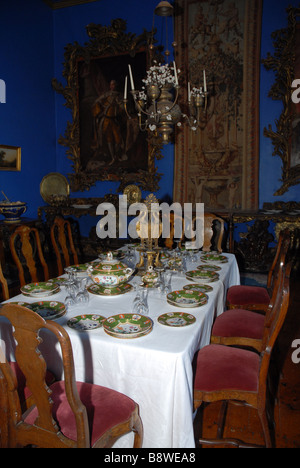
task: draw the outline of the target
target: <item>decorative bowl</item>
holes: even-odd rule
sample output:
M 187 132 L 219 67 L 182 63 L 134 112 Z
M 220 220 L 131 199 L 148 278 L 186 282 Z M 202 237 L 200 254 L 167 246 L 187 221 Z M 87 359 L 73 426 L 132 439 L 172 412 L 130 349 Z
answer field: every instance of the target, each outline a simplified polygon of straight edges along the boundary
M 153 266 L 149 266 L 146 272 L 142 277 L 143 283 L 149 286 L 154 285 L 158 280 L 158 273 L 154 271 Z
M 98 263 L 93 266 L 88 267 L 88 271 L 89 275 L 93 281 L 95 283 L 108 288 L 113 288 L 121 285 L 126 283 L 134 271 L 133 269 L 128 267 L 124 264 L 116 259 L 113 258 L 112 252 L 108 252 L 106 259 Z
M 7 223 L 15 223 L 20 221 L 20 217 L 25 213 L 27 209 L 27 205 L 25 202 L 17 201 L 18 202 L 1 201 L 0 204 L 0 214 L 2 214 L 5 218 L 4 222 Z

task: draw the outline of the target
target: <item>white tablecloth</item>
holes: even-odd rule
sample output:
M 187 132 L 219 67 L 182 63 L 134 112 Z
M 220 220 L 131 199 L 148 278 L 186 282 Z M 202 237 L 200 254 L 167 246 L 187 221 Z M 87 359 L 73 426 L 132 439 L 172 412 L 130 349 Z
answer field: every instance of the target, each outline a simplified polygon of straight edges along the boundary
M 149 290 L 148 301 L 150 311 L 149 314 L 155 324 L 151 333 L 143 337 L 131 340 L 114 338 L 106 334 L 102 328 L 86 332 L 78 332 L 69 328 L 66 324 L 70 317 L 83 314 L 99 314 L 107 317 L 118 314 L 131 312 L 133 299 L 136 293 L 133 291 L 121 296 L 109 297 L 90 295 L 90 302 L 83 306 L 75 306 L 69 310 L 65 316 L 56 321 L 67 328 L 72 343 L 77 380 L 90 382 L 112 388 L 129 396 L 139 404 L 144 430 L 144 448 L 194 448 L 193 419 L 193 384 L 192 362 L 195 352 L 205 345 L 209 343 L 212 323 L 215 316 L 223 312 L 224 308 L 226 288 L 240 282 L 239 270 L 234 255 L 227 253 L 228 263 L 221 265 L 220 280 L 211 284 L 213 291 L 208 294 L 208 303 L 202 307 L 185 309 L 173 307 L 154 289 Z M 47 362 L 48 368 L 52 370 L 58 378 L 62 378 L 62 368 L 59 349 L 55 341 L 42 331 L 40 336 L 45 339 L 40 348 Z M 191 313 L 197 318 L 194 324 L 179 329 L 162 325 L 157 322 L 157 317 L 163 313 L 180 310 Z M 0 343 L 6 349 L 7 357 L 13 360 L 12 351 L 6 337 L 8 331 L 2 320 L 0 324 L 0 337 L 7 342 Z M 176 290 L 189 283 L 183 274 L 175 274 L 172 281 L 172 289 Z M 119 440 L 116 447 L 132 447 L 131 436 L 126 436 Z M 67 292 L 63 286 L 61 292 L 51 297 L 51 299 L 63 302 Z M 9 301 L 22 300 L 28 302 L 35 302 L 35 298 L 30 298 L 19 295 Z M 199 262 L 188 264 L 189 269 L 195 269 Z M 141 278 L 135 277 L 130 281 L 139 282 Z

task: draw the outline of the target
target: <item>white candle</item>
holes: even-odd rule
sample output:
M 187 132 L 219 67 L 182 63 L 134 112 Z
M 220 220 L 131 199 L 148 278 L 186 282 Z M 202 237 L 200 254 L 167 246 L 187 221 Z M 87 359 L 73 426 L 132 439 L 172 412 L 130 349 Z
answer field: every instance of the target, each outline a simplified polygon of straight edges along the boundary
M 175 84 L 178 85 L 178 79 L 176 67 L 175 61 L 173 61 L 174 70 Z
M 204 69 L 203 71 L 203 76 L 204 88 L 204 92 L 207 92 L 206 76 L 206 73 Z
M 188 100 L 190 103 L 191 97 L 190 82 L 189 83 L 188 81 Z
M 128 99 L 127 98 L 127 75 L 125 78 L 124 94 L 124 100 Z
M 129 69 L 129 74 L 130 76 L 131 88 L 133 92 L 135 88 L 134 89 L 134 84 L 132 72 L 131 67 L 132 66 L 128 65 Z

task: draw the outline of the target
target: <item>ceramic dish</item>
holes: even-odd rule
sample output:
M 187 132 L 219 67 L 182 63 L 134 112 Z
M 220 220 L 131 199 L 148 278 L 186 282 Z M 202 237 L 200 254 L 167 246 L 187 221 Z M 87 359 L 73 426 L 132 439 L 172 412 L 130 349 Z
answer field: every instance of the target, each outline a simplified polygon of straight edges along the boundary
M 149 317 L 137 314 L 120 314 L 107 318 L 103 323 L 103 327 L 106 333 L 111 336 L 117 338 L 123 338 L 129 339 L 141 337 L 151 332 L 153 326 L 153 322 Z
M 106 318 L 104 316 L 92 314 L 87 314 L 89 315 L 81 315 L 74 317 L 69 320 L 68 319 L 67 325 L 71 328 L 77 331 L 88 331 L 100 328 L 103 324 L 104 319 Z
M 58 293 L 60 290 L 59 285 L 50 281 L 48 282 L 30 283 L 21 287 L 21 291 L 24 295 L 32 297 L 44 297 L 52 295 Z
M 208 293 L 212 291 L 214 291 L 213 290 L 212 286 L 204 284 L 198 284 L 192 283 L 194 284 L 188 284 L 184 286 L 183 287 L 184 290 L 199 291 L 199 292 Z
M 43 318 L 46 320 L 52 320 L 63 316 L 66 312 L 66 308 L 64 304 L 60 302 L 54 301 L 40 301 L 38 302 L 32 303 L 27 305 L 26 307 L 32 310 L 37 313 Z
M 91 294 L 102 296 L 115 296 L 124 294 L 133 290 L 133 286 L 127 283 L 128 284 L 123 284 L 119 286 L 112 288 L 108 288 L 104 286 L 96 284 L 94 284 L 90 285 L 87 289 Z
M 202 283 L 210 283 L 218 280 L 219 279 L 219 275 L 217 272 L 211 271 L 196 270 L 193 270 L 186 272 L 186 278 L 189 280 Z
M 201 292 L 183 289 L 181 290 L 173 291 L 167 294 L 167 302 L 171 305 L 188 308 L 191 307 L 198 307 L 203 305 L 207 303 L 207 295 Z
M 157 319 L 160 324 L 172 327 L 182 327 L 187 326 L 193 324 L 196 320 L 196 319 L 193 315 L 182 312 L 170 312 L 163 314 Z
M 201 265 L 197 266 L 197 269 L 201 270 L 210 271 L 220 271 L 221 269 L 221 267 L 216 265 L 206 264 L 205 265 Z
M 209 253 L 201 256 L 201 261 L 206 262 L 226 263 L 228 262 L 228 258 L 226 256 L 213 253 Z
M 77 275 L 87 275 L 88 273 L 88 268 L 90 267 L 90 263 L 85 263 L 87 264 L 79 264 L 70 266 L 70 268 L 72 268 Z

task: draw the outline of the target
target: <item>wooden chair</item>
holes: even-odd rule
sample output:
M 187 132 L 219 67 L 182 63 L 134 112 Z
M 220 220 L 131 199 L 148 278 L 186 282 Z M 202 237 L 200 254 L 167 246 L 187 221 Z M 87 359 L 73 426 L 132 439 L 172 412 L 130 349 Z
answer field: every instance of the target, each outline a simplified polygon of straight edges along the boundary
M 204 251 L 209 251 L 215 248 L 218 252 L 222 252 L 222 245 L 224 234 L 224 220 L 221 218 L 209 212 L 204 212 L 204 241 L 202 249 Z M 214 236 L 216 237 L 215 241 Z M 214 244 L 213 245 L 213 240 L 214 240 Z
M 26 383 L 32 394 L 33 408 L 23 417 L 17 389 L 16 379 L 7 361 L 2 359 L 0 363 L 0 370 L 5 380 L 9 413 L 8 422 L 8 447 L 24 447 L 30 445 L 46 448 L 80 448 L 91 447 L 96 448 L 111 447 L 119 437 L 133 431 L 135 435 L 134 440 L 134 449 L 142 446 L 143 431 L 138 406 L 133 400 L 118 392 L 101 386 L 75 381 L 75 375 L 72 348 L 68 334 L 63 327 L 52 321 L 46 321 L 36 313 L 22 306 L 6 303 L 0 309 L 0 316 L 6 317 L 11 323 L 14 328 L 14 336 L 16 340 L 16 358 L 19 366 L 26 378 Z M 46 369 L 46 363 L 37 347 L 40 341 L 39 332 L 43 327 L 55 335 L 61 347 L 64 375 L 64 381 L 56 382 L 48 387 L 45 381 Z
M 51 239 L 52 243 L 55 253 L 57 261 L 58 274 L 61 275 L 64 273 L 64 268 L 69 266 L 73 264 L 78 264 L 78 255 L 76 250 L 74 244 L 70 222 L 58 215 L 54 220 L 53 224 L 51 227 Z
M 221 218 L 209 212 L 205 212 L 204 215 L 203 238 L 203 242 L 202 251 L 207 252 L 212 251 L 210 250 L 215 250 L 221 253 L 222 251 L 222 244 L 224 236 L 225 231 L 224 224 L 224 220 Z M 195 216 L 193 219 L 193 224 L 194 228 L 197 219 Z M 200 222 L 203 221 L 201 217 Z
M 271 448 L 274 444 L 271 428 L 273 421 L 268 410 L 268 379 L 271 355 L 276 341 L 285 319 L 287 313 L 289 301 L 289 279 L 284 271 L 280 287 L 281 294 L 278 294 L 278 299 L 274 307 L 274 317 L 270 327 L 264 329 L 263 345 L 261 355 L 244 349 L 216 344 L 211 344 L 202 348 L 198 353 L 195 370 L 194 383 L 194 409 L 203 408 L 203 404 L 222 401 L 223 418 L 219 425 L 217 439 L 211 439 L 199 438 L 199 444 L 222 445 L 233 445 L 239 447 L 246 447 L 247 443 L 233 439 L 223 439 L 226 411 L 228 403 L 244 404 L 257 410 L 262 425 L 266 447 Z
M 272 265 L 268 274 L 267 288 L 254 286 L 240 285 L 231 286 L 228 290 L 226 300 L 228 309 L 232 309 L 237 308 L 237 309 L 258 310 L 265 312 L 267 312 L 272 295 L 273 290 L 280 267 L 281 264 L 285 264 L 291 240 L 290 230 L 286 229 L 280 232 L 275 256 Z
M 18 269 L 20 284 L 22 286 L 29 282 L 47 281 L 49 278 L 49 271 L 43 253 L 39 233 L 36 228 L 25 225 L 19 225 L 10 237 L 10 248 L 13 259 Z M 43 278 L 42 275 L 41 270 L 43 270 Z
M 243 309 L 229 309 L 215 319 L 212 330 L 211 337 L 211 343 L 233 346 L 242 346 L 252 348 L 259 352 L 262 351 L 264 332 L 265 328 L 270 328 L 274 315 L 274 306 L 278 300 L 278 294 L 281 294 L 280 286 L 282 278 L 283 270 L 284 266 L 281 263 L 281 267 L 276 279 L 276 282 L 268 309 L 265 315 L 258 313 L 260 312 Z M 286 278 L 290 278 L 290 274 L 291 264 L 289 264 L 285 272 Z
M 3 272 L 1 264 L 0 265 L 0 281 L 2 289 L 2 300 L 8 300 L 9 298 L 9 291 L 7 282 L 3 274 Z
M 181 233 L 180 238 L 177 237 L 175 238 L 179 240 L 178 247 L 181 247 L 182 241 L 184 237 L 184 221 L 182 217 L 175 214 L 176 213 L 170 212 L 170 233 L 169 237 L 165 239 L 164 243 L 165 245 L 168 249 L 172 249 L 173 247 L 176 231 L 178 228 L 178 231 L 181 226 Z

